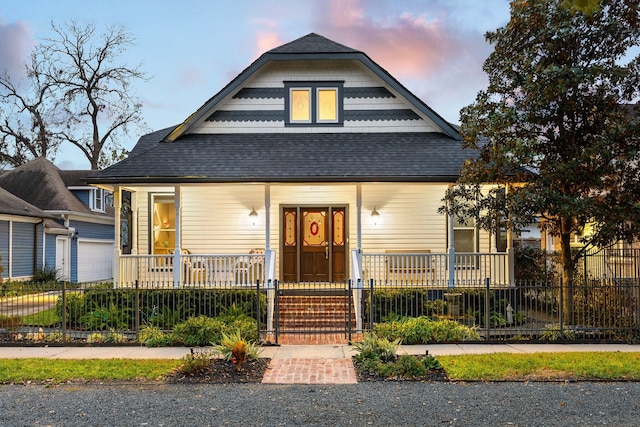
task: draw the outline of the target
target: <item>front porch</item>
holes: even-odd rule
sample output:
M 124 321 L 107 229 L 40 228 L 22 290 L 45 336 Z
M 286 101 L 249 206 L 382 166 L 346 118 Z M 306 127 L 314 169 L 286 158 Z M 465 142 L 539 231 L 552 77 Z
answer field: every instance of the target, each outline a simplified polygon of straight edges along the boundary
M 444 288 L 485 286 L 488 279 L 491 286 L 508 286 L 513 283 L 512 270 L 513 260 L 509 253 L 418 253 L 391 251 L 383 253 L 361 253 L 357 250 L 352 250 L 350 258 L 350 280 L 353 284 L 373 282 L 377 287 L 389 284 Z M 276 250 L 268 250 L 261 254 L 192 254 L 183 252 L 164 255 L 120 255 L 118 262 L 118 275 L 114 280 L 115 286 L 125 288 L 137 286 L 141 288 L 152 287 L 180 288 L 189 287 L 251 287 L 259 283 L 267 287 L 278 279 L 276 268 Z M 175 264 L 181 268 L 174 269 Z

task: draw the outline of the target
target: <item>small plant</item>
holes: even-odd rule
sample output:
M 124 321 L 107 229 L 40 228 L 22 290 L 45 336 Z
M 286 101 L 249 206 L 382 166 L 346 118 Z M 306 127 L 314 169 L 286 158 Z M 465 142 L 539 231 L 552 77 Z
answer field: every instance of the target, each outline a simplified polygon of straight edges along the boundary
M 363 341 L 354 343 L 353 347 L 360 352 L 359 355 L 361 358 L 372 359 L 376 359 L 384 361 L 391 361 L 397 359 L 397 351 L 401 343 L 401 339 L 399 338 L 392 341 L 385 338 L 381 338 L 373 333 L 365 333 Z
M 22 316 L 12 316 L 0 315 L 0 328 L 5 329 L 8 331 L 15 332 L 22 324 Z
M 55 343 L 63 342 L 63 336 L 62 332 L 52 332 L 47 334 L 46 333 L 45 341 L 50 342 L 57 342 Z
M 86 342 L 89 343 L 101 343 L 104 341 L 104 337 L 102 333 L 97 332 L 91 334 L 86 338 Z
M 138 338 L 139 342 L 149 347 L 164 347 L 169 345 L 173 343 L 171 336 L 162 331 L 159 327 L 150 325 L 145 325 L 141 327 Z
M 261 348 L 253 342 L 244 340 L 241 335 L 240 331 L 236 331 L 228 335 L 225 333 L 222 334 L 222 339 L 219 345 L 216 346 L 214 350 L 216 353 L 221 354 L 226 361 L 230 361 L 236 365 L 236 370 L 240 371 L 247 360 L 254 360 L 258 358 L 261 351 Z
M 118 307 L 112 299 L 107 306 L 98 305 L 94 306 L 94 310 L 80 317 L 80 321 L 83 326 L 90 330 L 105 330 L 109 328 L 124 329 L 128 326 L 129 316 L 130 309 L 122 309 Z
M 37 269 L 34 273 L 32 281 L 35 283 L 39 283 L 43 284 L 50 283 L 59 283 L 60 279 L 59 271 L 54 267 L 47 266 L 45 265 L 44 267 Z
M 177 369 L 181 374 L 192 376 L 205 372 L 209 367 L 211 358 L 211 354 L 209 350 L 195 350 L 192 348 L 189 354 L 185 355 L 182 359 L 182 364 Z
M 572 331 L 565 329 L 561 329 L 560 324 L 547 324 L 544 329 L 539 339 L 550 341 L 567 340 L 575 340 L 575 335 Z
M 85 313 L 85 299 L 83 294 L 75 293 L 67 293 L 64 300 L 65 306 L 65 318 L 66 322 L 69 327 L 78 327 L 81 323 L 81 318 Z M 56 303 L 55 311 L 58 317 L 62 320 L 63 316 L 63 298 L 59 297 Z
M 104 339 L 104 343 L 109 343 L 120 344 L 126 342 L 127 340 L 126 336 L 111 329 L 107 334 Z

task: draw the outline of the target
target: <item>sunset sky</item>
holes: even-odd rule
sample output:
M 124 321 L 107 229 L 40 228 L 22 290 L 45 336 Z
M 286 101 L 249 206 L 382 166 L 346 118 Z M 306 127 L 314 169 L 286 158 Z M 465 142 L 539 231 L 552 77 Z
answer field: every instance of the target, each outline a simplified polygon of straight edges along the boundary
M 127 50 L 123 58 L 127 64 L 140 66 L 151 78 L 136 85 L 135 93 L 144 103 L 143 115 L 148 128 L 156 130 L 180 123 L 265 51 L 313 32 L 364 52 L 448 121 L 458 123 L 460 109 L 472 102 L 477 92 L 486 86 L 486 78 L 481 67 L 491 48 L 484 40 L 484 33 L 504 25 L 509 19 L 508 0 L 241 0 L 233 1 L 101 0 L 3 0 L 0 4 L 0 69 L 7 69 L 12 75 L 19 76 L 30 51 L 38 41 L 51 35 L 50 23 L 62 24 L 72 19 L 82 25 L 94 22 L 99 32 L 111 25 L 125 25 L 136 39 L 136 44 Z M 89 164 L 77 148 L 68 146 L 57 155 L 55 164 L 64 169 L 88 168 Z M 132 148 L 140 135 L 132 135 L 125 148 Z

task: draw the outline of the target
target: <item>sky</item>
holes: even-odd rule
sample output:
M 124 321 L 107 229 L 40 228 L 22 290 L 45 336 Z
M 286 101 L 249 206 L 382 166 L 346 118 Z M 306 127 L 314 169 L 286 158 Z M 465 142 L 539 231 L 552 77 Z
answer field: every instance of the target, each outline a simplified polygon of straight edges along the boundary
M 491 51 L 483 34 L 506 24 L 509 18 L 508 0 L 204 0 L 81 0 L 0 0 L 0 69 L 6 69 L 11 73 L 20 73 L 29 54 L 38 41 L 51 36 L 51 23 L 58 25 L 74 20 L 80 25 L 95 24 L 98 33 L 113 25 L 126 26 L 136 42 L 121 55 L 122 62 L 132 66 L 139 65 L 149 78 L 135 84 L 132 93 L 143 102 L 143 117 L 148 130 L 156 130 L 179 124 L 240 73 L 264 52 L 313 32 L 365 53 L 446 120 L 458 124 L 460 109 L 472 103 L 478 91 L 486 88 L 487 80 L 481 66 Z M 79 149 L 72 146 L 63 146 L 54 163 L 62 169 L 89 169 L 89 163 Z M 125 148 L 131 149 L 143 131 L 135 131 L 125 143 Z

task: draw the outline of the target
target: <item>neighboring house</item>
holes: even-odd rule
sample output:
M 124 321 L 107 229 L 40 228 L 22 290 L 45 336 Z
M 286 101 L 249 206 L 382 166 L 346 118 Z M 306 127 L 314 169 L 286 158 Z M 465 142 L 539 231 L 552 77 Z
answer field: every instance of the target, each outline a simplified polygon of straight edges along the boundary
M 44 217 L 51 218 L 51 222 L 45 222 L 44 234 L 37 233 L 40 244 L 32 242 L 29 250 L 32 258 L 24 258 L 22 254 L 14 254 L 11 258 L 21 263 L 30 263 L 35 254 L 36 265 L 57 269 L 61 278 L 74 282 L 84 282 L 111 279 L 113 266 L 114 228 L 113 208 L 105 201 L 108 194 L 104 189 L 89 186 L 83 182 L 84 177 L 94 172 L 85 170 L 63 171 L 44 158 L 38 158 L 30 162 L 0 175 L 0 186 L 17 197 L 29 203 L 44 213 Z
M 498 284 L 508 284 L 512 276 L 511 245 L 498 252 L 497 233 L 480 232 L 471 221 L 463 224 L 437 212 L 447 188 L 456 182 L 463 162 L 473 153 L 463 150 L 457 127 L 449 123 L 363 53 L 313 33 L 266 52 L 179 125 L 144 135 L 126 159 L 89 177 L 86 182 L 113 190 L 117 228 L 121 229 L 120 258 L 114 273 L 116 283 L 125 286 L 141 283 L 167 283 L 173 286 L 277 280 L 284 282 L 335 282 L 363 280 L 421 282 L 436 286 L 481 285 L 487 278 Z M 248 254 L 244 267 L 256 261 L 266 263 L 265 272 L 252 276 L 233 264 L 237 254 Z
M 35 271 L 42 268 L 44 264 L 44 238 L 45 228 L 56 228 L 56 224 L 47 213 L 0 187 L 0 264 L 2 271 L 0 275 L 1 279 L 20 280 L 32 278 Z

